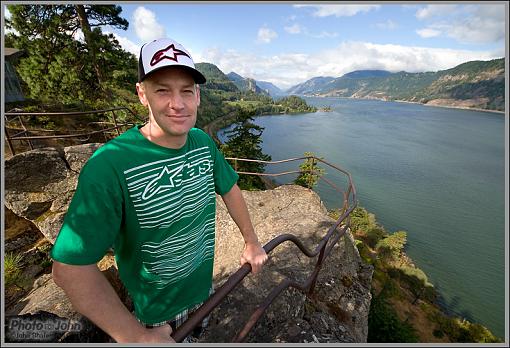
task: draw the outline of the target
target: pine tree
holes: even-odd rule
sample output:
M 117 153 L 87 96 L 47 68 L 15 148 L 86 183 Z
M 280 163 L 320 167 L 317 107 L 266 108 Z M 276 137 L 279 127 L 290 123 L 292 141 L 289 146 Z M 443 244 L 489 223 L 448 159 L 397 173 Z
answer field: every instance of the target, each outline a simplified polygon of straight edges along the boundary
M 131 81 L 134 85 L 136 78 L 136 57 L 122 49 L 112 34 L 104 35 L 99 27 L 107 25 L 126 30 L 128 26 L 128 21 L 120 17 L 122 7 L 111 5 L 9 5 L 10 19 L 6 20 L 6 27 L 13 30 L 6 39 L 9 44 L 26 52 L 25 56 L 18 62 L 17 71 L 27 89 L 25 93 L 28 97 L 48 103 L 73 104 L 93 104 L 98 100 L 111 98 L 110 85 L 120 75 L 118 71 L 123 70 L 133 74 Z M 83 32 L 84 39 L 80 40 L 78 36 L 79 29 Z
M 234 128 L 225 134 L 228 138 L 225 144 L 221 145 L 220 149 L 226 157 L 230 157 L 268 161 L 272 160 L 270 156 L 262 152 L 261 143 L 262 143 L 261 136 L 264 128 L 253 123 L 253 112 L 245 111 L 240 110 L 237 115 Z M 241 174 L 238 183 L 241 189 L 249 190 L 266 188 L 260 177 L 253 175 L 247 175 Z M 255 162 L 251 162 L 237 161 L 235 170 L 245 172 L 264 173 L 264 164 Z

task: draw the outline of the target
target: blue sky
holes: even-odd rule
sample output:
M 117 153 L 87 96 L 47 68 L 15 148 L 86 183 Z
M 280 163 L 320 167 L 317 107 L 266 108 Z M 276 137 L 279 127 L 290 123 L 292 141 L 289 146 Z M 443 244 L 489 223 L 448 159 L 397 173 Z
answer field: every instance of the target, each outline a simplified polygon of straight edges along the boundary
M 127 31 L 103 28 L 104 31 L 113 32 L 123 47 L 138 56 L 139 48 L 143 43 L 162 36 L 171 37 L 185 46 L 191 53 L 196 62 L 207 62 L 215 64 L 225 73 L 233 71 L 243 76 L 274 83 L 283 90 L 317 76 L 340 76 L 351 71 L 362 69 L 378 69 L 414 72 L 444 70 L 470 60 L 488 60 L 505 56 L 506 33 L 505 14 L 508 9 L 503 2 L 483 2 L 423 3 L 417 2 L 401 3 L 367 2 L 363 4 L 347 3 L 304 4 L 259 2 L 255 3 L 234 2 L 230 3 L 170 3 L 131 2 L 118 4 L 123 8 L 121 15 L 131 23 Z

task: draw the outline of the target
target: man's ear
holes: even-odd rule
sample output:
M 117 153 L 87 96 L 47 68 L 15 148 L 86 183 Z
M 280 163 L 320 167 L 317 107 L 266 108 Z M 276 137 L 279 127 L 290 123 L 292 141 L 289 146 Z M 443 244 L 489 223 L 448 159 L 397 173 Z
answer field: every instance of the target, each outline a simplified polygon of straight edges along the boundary
M 139 99 L 142 105 L 146 106 L 147 108 L 148 104 L 148 101 L 146 96 L 145 89 L 146 87 L 144 86 L 140 83 L 136 83 L 136 88 Z
M 197 102 L 197 107 L 200 106 L 200 88 L 198 84 L 195 84 L 196 88 Z

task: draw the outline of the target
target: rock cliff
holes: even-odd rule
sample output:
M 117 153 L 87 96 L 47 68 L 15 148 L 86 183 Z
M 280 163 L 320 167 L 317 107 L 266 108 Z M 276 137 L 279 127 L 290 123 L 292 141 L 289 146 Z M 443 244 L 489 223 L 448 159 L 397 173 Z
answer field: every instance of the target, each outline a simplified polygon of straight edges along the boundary
M 247 337 L 247 342 L 366 342 L 368 329 L 368 315 L 371 297 L 370 290 L 372 268 L 361 261 L 351 234 L 347 232 L 339 241 L 323 264 L 313 295 L 308 297 L 294 289 L 288 289 L 281 293 L 260 319 Z M 79 172 L 86 160 L 102 144 L 89 144 L 64 148 L 62 152 L 52 148 L 40 149 L 16 155 L 5 162 L 5 206 L 17 215 L 32 222 L 52 244 L 55 239 L 76 186 Z M 31 291 L 20 300 L 6 309 L 6 341 L 45 342 L 109 342 L 109 337 L 74 310 L 61 289 L 56 286 L 48 273 L 34 280 Z M 262 244 L 281 234 L 290 233 L 297 237 L 312 251 L 333 222 L 317 194 L 308 189 L 293 185 L 285 185 L 272 190 L 243 192 L 256 231 Z M 293 243 L 287 242 L 273 249 L 264 271 L 257 275 L 249 275 L 211 314 L 210 323 L 200 342 L 230 342 L 247 321 L 250 315 L 276 285 L 286 277 L 298 281 L 306 279 L 313 270 L 317 258 L 307 258 Z M 214 287 L 219 287 L 239 266 L 239 260 L 243 246 L 242 237 L 220 197 L 217 200 Z M 49 334 L 45 338 L 17 339 L 16 323 L 22 319 L 65 323 L 67 329 Z M 127 306 L 131 307 L 129 297 L 117 277 L 115 263 L 111 255 L 104 258 L 100 267 Z M 6 245 L 13 241 L 5 240 Z

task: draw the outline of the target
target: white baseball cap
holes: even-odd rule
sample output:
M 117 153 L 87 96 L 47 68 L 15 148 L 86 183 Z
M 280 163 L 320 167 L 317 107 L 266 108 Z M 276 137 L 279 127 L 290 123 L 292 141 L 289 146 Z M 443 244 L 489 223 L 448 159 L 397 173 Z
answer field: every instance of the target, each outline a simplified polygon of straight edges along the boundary
M 201 84 L 205 83 L 206 79 L 202 73 L 196 69 L 192 58 L 188 51 L 179 43 L 169 38 L 161 38 L 145 44 L 141 47 L 139 59 L 138 74 L 138 81 L 141 82 L 150 74 L 162 68 L 174 66 L 184 67 L 191 73 L 196 83 Z

